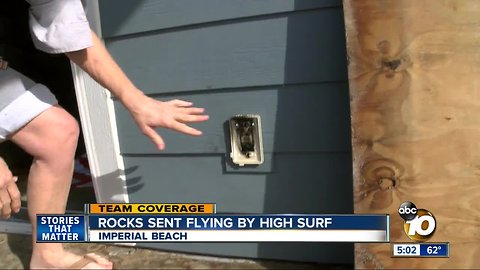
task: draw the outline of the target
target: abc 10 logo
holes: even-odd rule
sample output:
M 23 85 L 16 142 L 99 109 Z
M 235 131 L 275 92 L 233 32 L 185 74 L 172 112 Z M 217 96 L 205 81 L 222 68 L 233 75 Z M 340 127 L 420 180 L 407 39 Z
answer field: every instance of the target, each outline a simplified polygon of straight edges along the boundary
M 435 218 L 432 213 L 425 209 L 418 209 L 412 202 L 406 201 L 399 206 L 398 212 L 400 216 L 404 219 L 404 230 L 407 236 L 412 240 L 418 242 L 422 242 L 426 241 L 432 237 L 435 231 L 436 227 L 436 222 Z

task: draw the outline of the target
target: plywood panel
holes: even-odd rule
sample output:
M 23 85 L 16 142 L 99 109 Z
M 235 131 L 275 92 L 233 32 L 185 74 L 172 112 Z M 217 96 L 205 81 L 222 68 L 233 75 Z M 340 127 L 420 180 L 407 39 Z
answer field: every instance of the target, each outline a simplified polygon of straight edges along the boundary
M 343 16 L 342 9 L 338 8 L 317 10 L 312 12 L 287 14 L 281 17 L 244 21 L 221 25 L 208 26 L 186 30 L 135 36 L 129 38 L 107 41 L 106 45 L 124 70 L 142 91 L 149 94 L 188 91 L 197 91 L 224 88 L 233 88 L 257 86 L 340 81 L 346 80 Z
M 162 129 L 158 130 L 165 139 L 167 146 L 163 154 L 180 153 L 199 154 L 230 153 L 230 135 L 226 122 L 233 116 L 237 114 L 257 114 L 261 116 L 265 152 L 270 153 L 274 151 L 279 152 L 350 152 L 348 96 L 348 89 L 346 83 L 333 83 L 314 85 L 302 85 L 286 87 L 276 87 L 256 90 L 242 89 L 238 91 L 213 91 L 189 95 L 177 95 L 161 96 L 162 101 L 177 98 L 193 101 L 197 106 L 205 107 L 210 117 L 209 121 L 193 125 L 205 133 L 200 137 L 193 137 Z M 116 108 L 121 154 L 158 154 L 158 150 L 152 145 L 151 141 L 140 132 L 124 107 L 117 103 Z
M 99 0 L 101 16 L 102 35 L 106 38 L 148 31 L 158 31 L 163 29 L 207 23 L 263 15 L 303 10 L 336 6 L 341 6 L 341 0 L 303 0 L 299 1 L 291 0 L 204 0 L 200 1 L 196 0 L 125 0 L 119 5 L 117 0 Z
M 408 200 L 414 202 L 418 207 L 430 210 L 437 218 L 437 229 L 430 241 L 439 242 L 444 241 L 451 242 L 450 259 L 391 259 L 389 245 L 375 245 L 359 244 L 356 248 L 356 267 L 361 268 L 444 268 L 448 269 L 469 268 L 480 268 L 480 169 L 480 116 L 480 35 L 480 2 L 473 0 L 453 0 L 449 1 L 421 0 L 386 1 L 374 0 L 366 1 L 344 0 L 349 64 L 349 80 L 351 98 L 355 213 L 391 213 L 391 242 L 409 241 L 402 229 L 403 221 L 396 212 L 401 202 Z

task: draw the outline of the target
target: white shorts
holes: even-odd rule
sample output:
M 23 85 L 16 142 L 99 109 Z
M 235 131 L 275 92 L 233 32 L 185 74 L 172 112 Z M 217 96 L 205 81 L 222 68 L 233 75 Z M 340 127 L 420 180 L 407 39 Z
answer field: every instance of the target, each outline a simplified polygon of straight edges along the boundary
M 41 113 L 47 109 L 58 103 L 55 97 L 46 86 L 36 83 L 22 74 L 9 67 L 7 70 L 0 70 L 0 142 L 6 140 L 8 136 L 17 131 Z
M 26 0 L 30 3 L 29 17 L 30 30 L 34 44 L 37 48 L 48 53 L 61 53 L 79 50 L 92 46 L 92 34 L 82 5 L 82 1 L 78 0 Z M 11 68 L 5 70 L 0 70 L 0 142 L 4 140 L 10 135 L 18 130 L 42 112 L 57 103 L 56 99 L 46 86 L 38 84 Z

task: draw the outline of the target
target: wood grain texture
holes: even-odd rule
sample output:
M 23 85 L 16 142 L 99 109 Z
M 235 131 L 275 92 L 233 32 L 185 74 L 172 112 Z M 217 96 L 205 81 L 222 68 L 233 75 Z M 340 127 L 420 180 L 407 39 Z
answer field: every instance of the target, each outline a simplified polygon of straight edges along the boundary
M 470 0 L 446 1 L 425 0 L 373 1 L 344 0 L 349 65 L 349 78 L 351 102 L 355 213 L 391 213 L 391 242 L 409 241 L 402 229 L 403 221 L 397 213 L 398 206 L 405 200 L 413 201 L 418 207 L 430 210 L 437 218 L 437 229 L 430 241 L 435 242 L 447 241 L 451 243 L 450 259 L 390 258 L 390 245 L 356 245 L 356 268 L 480 268 L 480 145 L 478 141 L 480 134 L 480 95 L 479 91 L 480 75 L 480 1 Z

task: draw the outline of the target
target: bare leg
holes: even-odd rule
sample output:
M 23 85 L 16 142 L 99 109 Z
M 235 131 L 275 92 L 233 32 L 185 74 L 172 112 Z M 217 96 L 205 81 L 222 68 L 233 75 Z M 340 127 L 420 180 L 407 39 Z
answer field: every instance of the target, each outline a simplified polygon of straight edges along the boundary
M 65 213 L 66 206 L 73 170 L 73 162 L 79 131 L 77 121 L 60 107 L 56 106 L 43 112 L 11 137 L 12 141 L 34 157 L 29 176 L 27 193 L 28 201 L 28 212 L 33 228 L 33 250 L 30 268 L 66 268 L 82 257 L 65 251 L 61 243 L 35 243 L 36 229 L 36 213 L 43 213 L 60 214 Z M 99 259 L 100 264 L 91 263 L 84 268 L 111 268 L 111 263 L 104 259 Z

